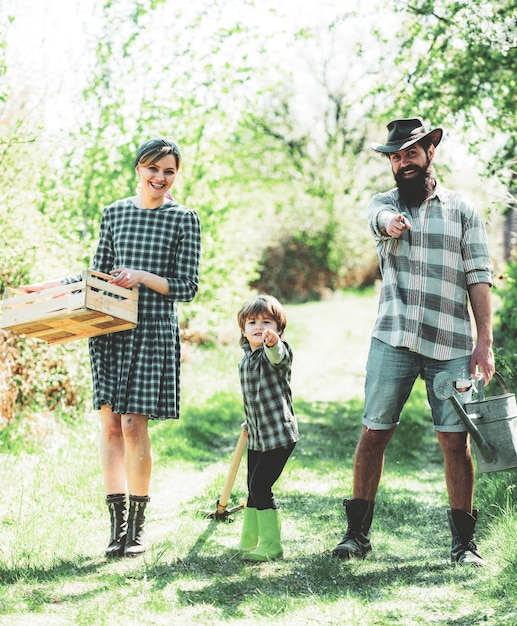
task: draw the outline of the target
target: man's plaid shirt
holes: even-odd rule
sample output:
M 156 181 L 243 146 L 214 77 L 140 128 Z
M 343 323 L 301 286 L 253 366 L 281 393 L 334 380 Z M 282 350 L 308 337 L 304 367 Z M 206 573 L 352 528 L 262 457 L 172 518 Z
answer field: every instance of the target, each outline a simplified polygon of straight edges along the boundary
M 492 284 L 493 269 L 489 256 L 486 232 L 475 206 L 459 193 L 450 191 L 437 184 L 432 195 L 419 207 L 408 209 L 400 197 L 397 189 L 375 195 L 368 205 L 368 219 L 376 243 L 382 277 L 382 286 L 377 319 L 372 336 L 394 347 L 405 347 L 424 356 L 438 360 L 449 360 L 471 354 L 473 347 L 472 329 L 468 307 L 468 286 L 478 283 Z M 399 239 L 386 236 L 382 229 L 387 223 L 389 215 L 381 215 L 385 210 L 408 218 L 412 228 L 404 231 Z
M 248 342 L 243 345 L 244 355 L 239 364 L 239 370 L 248 434 L 248 449 L 263 452 L 287 446 L 299 440 L 297 423 L 293 408 L 290 380 L 293 355 L 288 343 L 280 341 L 272 348 L 260 347 L 253 352 Z

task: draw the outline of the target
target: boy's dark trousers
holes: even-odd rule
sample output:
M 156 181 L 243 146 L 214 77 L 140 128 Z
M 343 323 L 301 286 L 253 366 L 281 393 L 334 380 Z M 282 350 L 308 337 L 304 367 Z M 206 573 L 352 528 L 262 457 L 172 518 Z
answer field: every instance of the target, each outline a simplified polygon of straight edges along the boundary
M 264 452 L 248 450 L 247 457 L 248 483 L 248 499 L 247 506 L 255 508 L 258 510 L 273 509 L 277 508 L 272 489 L 274 484 L 282 473 L 287 461 L 295 447 L 296 442 L 288 446 Z

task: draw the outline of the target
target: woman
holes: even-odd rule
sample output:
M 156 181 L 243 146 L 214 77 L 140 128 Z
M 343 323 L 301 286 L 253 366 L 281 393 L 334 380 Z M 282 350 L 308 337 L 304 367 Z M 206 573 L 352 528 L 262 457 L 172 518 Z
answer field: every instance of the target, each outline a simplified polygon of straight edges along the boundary
M 179 419 L 180 390 L 179 386 L 180 358 L 179 328 L 175 301 L 192 301 L 198 290 L 201 231 L 197 213 L 165 197 L 172 186 L 181 166 L 181 152 L 174 142 L 160 138 L 147 141 L 138 150 L 135 161 L 135 169 L 138 179 L 137 195 L 116 201 L 104 209 L 100 231 L 100 238 L 93 262 L 94 269 L 112 276 L 110 282 L 125 288 L 139 287 L 138 323 L 135 329 L 89 338 L 89 345 L 93 384 L 94 408 L 100 410 L 101 430 L 101 460 L 111 522 L 111 537 L 106 552 L 106 557 L 135 556 L 146 551 L 144 532 L 145 510 L 148 502 L 152 463 L 151 444 L 148 433 L 148 419 Z M 25 287 L 25 291 L 34 291 L 78 279 L 69 278 Z M 127 510 L 126 488 L 129 493 L 129 510 Z

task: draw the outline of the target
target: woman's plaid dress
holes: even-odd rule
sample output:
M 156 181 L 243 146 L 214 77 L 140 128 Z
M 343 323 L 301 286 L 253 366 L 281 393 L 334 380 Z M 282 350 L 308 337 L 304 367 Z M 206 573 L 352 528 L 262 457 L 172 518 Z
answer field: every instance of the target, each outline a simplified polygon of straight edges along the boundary
M 114 413 L 147 415 L 151 419 L 168 419 L 179 418 L 180 393 L 179 381 L 180 367 L 180 343 L 176 301 L 192 301 L 198 289 L 201 230 L 197 213 L 171 201 L 155 209 L 138 209 L 130 198 L 115 202 L 104 209 L 100 231 L 100 239 L 93 263 L 94 269 L 106 273 L 115 268 L 124 267 L 147 271 L 167 279 L 170 291 L 166 297 L 142 285 L 139 286 L 138 323 L 135 329 L 89 338 L 95 409 L 99 409 L 103 405 L 110 405 Z

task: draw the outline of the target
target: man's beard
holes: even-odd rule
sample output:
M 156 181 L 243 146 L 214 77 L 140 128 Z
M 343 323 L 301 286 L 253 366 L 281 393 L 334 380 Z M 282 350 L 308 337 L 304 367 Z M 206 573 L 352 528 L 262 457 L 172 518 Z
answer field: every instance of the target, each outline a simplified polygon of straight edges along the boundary
M 401 169 L 394 175 L 400 195 L 402 199 L 408 207 L 421 205 L 431 193 L 434 187 L 435 182 L 431 174 L 430 160 L 428 158 L 425 166 L 420 167 L 415 165 L 411 165 Z M 403 174 L 408 170 L 413 170 L 418 174 L 410 179 L 404 178 Z

